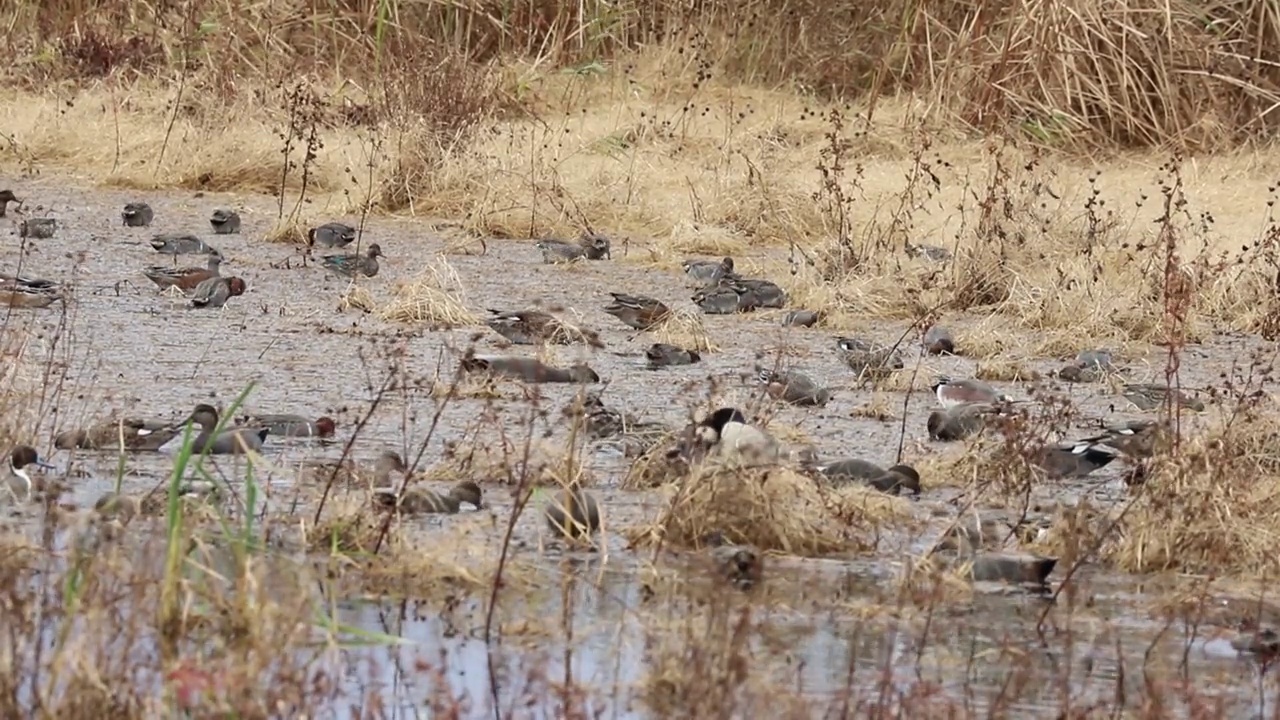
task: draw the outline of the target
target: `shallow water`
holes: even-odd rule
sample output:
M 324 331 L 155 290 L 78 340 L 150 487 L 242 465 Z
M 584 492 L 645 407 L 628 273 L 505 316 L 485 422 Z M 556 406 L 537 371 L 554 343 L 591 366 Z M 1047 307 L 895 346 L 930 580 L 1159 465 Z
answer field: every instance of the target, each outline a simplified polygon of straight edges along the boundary
M 113 413 L 179 419 L 200 401 L 227 406 L 252 382 L 248 411 L 332 415 L 340 425 L 336 444 L 268 441 L 269 467 L 256 469 L 277 509 L 294 502 L 295 468 L 305 458 L 337 458 L 394 368 L 400 387 L 383 394 L 351 454 L 369 460 L 384 448 L 414 456 L 440 404 L 428 395 L 432 377 L 450 378 L 459 354 L 476 336 L 479 353 L 529 353 L 480 328 L 441 331 L 382 321 L 374 314 L 337 309 L 345 285 L 291 248 L 258 239 L 275 223 L 272 199 L 90 190 L 42 179 L 13 185 L 31 212 L 59 218 L 56 238 L 30 241 L 23 257 L 16 235 L 0 249 L 0 269 L 64 280 L 76 287 L 64 334 L 57 309 L 11 312 L 7 328 L 31 328 L 18 380 L 38 385 L 47 360 L 62 379 L 45 385 L 47 412 L 39 428 L 23 428 L 46 453 L 56 432 Z M 883 537 L 875 561 L 769 559 L 769 596 L 753 616 L 759 633 L 752 652 L 782 689 L 819 700 L 852 688 L 857 702 L 984 714 L 1055 715 L 1069 693 L 1072 707 L 1114 703 L 1119 681 L 1131 707 L 1147 692 L 1141 668 L 1156 663 L 1175 676 L 1184 654 L 1198 694 L 1224 696 L 1233 717 L 1257 707 L 1253 669 L 1218 638 L 1190 640 L 1180 624 L 1167 629 L 1145 609 L 1158 584 L 1086 568 L 1074 578 L 1075 609 L 1060 598 L 1036 632 L 1045 599 L 986 587 L 969 603 L 898 621 L 866 610 L 874 606 L 898 607 L 894 578 L 949 519 L 932 517 L 955 493 L 941 488 L 925 494 L 917 512 L 927 531 Z M 855 387 L 832 349 L 831 331 L 780 328 L 782 311 L 703 319 L 719 350 L 697 365 L 652 372 L 642 368 L 641 353 L 651 340 L 602 312 L 610 290 L 651 295 L 683 307 L 693 290 L 679 273 L 629 261 L 646 253 L 635 243 L 615 249 L 615 261 L 568 267 L 542 265 L 532 242 L 492 241 L 485 256 L 450 255 L 472 310 L 559 307 L 599 333 L 609 349 L 590 354 L 589 362 L 608 383 L 607 401 L 677 427 L 708 393 L 708 376 L 717 377 L 720 395 L 742 403 L 751 393 L 739 377 L 785 344 L 790 362 L 842 389 L 826 408 L 782 408 L 774 422 L 798 428 L 826 455 L 858 455 L 890 465 L 898 446 L 899 424 L 851 415 L 873 392 Z M 590 710 L 612 718 L 646 714 L 634 697 L 647 675 L 645 602 L 639 567 L 647 555 L 627 550 L 621 534 L 609 534 L 608 566 L 596 588 L 598 557 L 586 556 L 570 622 L 562 622 L 559 561 L 541 556 L 539 524 L 531 512 L 516 525 L 518 554 L 545 568 L 537 598 L 503 598 L 503 622 L 554 617 L 531 642 L 504 642 L 497 650 L 503 715 L 537 717 L 539 712 L 515 706 L 520 681 L 535 666 L 548 686 L 564 678 L 563 626 L 575 627 L 573 677 L 591 687 Z M 478 637 L 485 603 L 472 597 L 449 623 L 431 609 L 399 618 L 400 603 L 352 600 L 340 620 L 403 636 L 409 646 L 347 651 L 346 700 L 358 703 L 372 691 L 399 717 L 416 717 L 433 692 L 426 669 L 440 667 L 450 696 L 467 696 L 466 716 L 492 715 L 487 647 Z M 250 290 L 220 311 L 198 311 L 156 290 L 139 272 L 144 266 L 173 264 L 146 242 L 158 232 L 196 232 L 224 252 L 223 274 L 246 277 Z M 386 252 L 379 276 L 363 283 L 380 303 L 430 263 L 446 244 L 421 223 L 371 217 L 365 234 Z M 523 439 L 529 404 L 462 399 L 445 405 L 420 467 L 439 459 L 447 441 Z M 587 456 L 616 529 L 653 516 L 663 502 L 657 494 L 617 491 L 625 460 L 603 448 Z M 487 509 L 455 518 L 418 521 L 425 543 L 446 524 L 492 541 L 504 530 L 512 502 L 502 485 L 486 486 Z M 1187 350 L 1182 383 L 1202 387 L 1258 341 L 1224 335 Z M 56 452 L 54 463 L 77 466 L 74 501 L 87 506 L 115 483 L 116 457 Z M 1088 495 L 1108 501 L 1124 493 L 1116 466 L 1084 482 L 1037 489 L 1038 502 Z M 933 397 L 918 392 L 908 400 L 904 460 L 915 461 L 941 450 L 927 441 L 924 424 Z M 1109 420 L 1140 417 L 1099 385 L 1069 388 L 1082 414 Z M 131 455 L 123 484 L 127 491 L 147 489 L 166 478 L 172 462 L 164 455 Z M 538 387 L 555 442 L 566 434 L 557 412 L 575 391 L 571 386 Z M 245 222 L 242 235 L 212 236 L 206 220 L 214 207 L 238 208 Z M 122 228 L 117 212 L 125 202 L 146 199 L 157 212 L 152 228 Z M 920 374 L 972 375 L 973 359 L 926 359 Z M 885 322 L 857 334 L 894 343 L 906 327 Z M 1161 367 L 1162 349 L 1127 348 L 1126 360 Z M 1005 691 L 1009 678 L 1024 672 L 1036 690 Z M 879 697 L 878 684 L 888 671 L 899 697 Z M 1022 363 L 1043 373 L 1062 361 L 1043 357 Z M 236 460 L 217 460 L 229 479 L 243 477 Z M 561 364 L 588 353 L 578 348 L 556 348 Z M 995 384 L 1016 397 L 1027 397 L 1027 384 Z M 9 509 L 11 522 L 22 523 L 32 512 Z M 889 393 L 891 408 L 902 413 L 903 394 Z M 203 256 L 179 256 L 178 265 L 203 264 Z

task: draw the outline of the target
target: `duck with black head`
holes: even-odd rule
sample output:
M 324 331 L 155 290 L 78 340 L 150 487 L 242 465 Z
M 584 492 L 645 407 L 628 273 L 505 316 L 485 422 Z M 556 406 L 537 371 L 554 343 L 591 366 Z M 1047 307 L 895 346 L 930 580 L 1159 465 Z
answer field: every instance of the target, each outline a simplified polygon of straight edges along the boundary
M 44 461 L 33 447 L 26 445 L 19 445 L 13 449 L 10 456 L 9 471 L 6 484 L 6 488 L 15 503 L 19 501 L 19 491 L 27 501 L 31 498 L 33 483 L 27 469 L 32 466 L 52 470 L 54 466 Z
M 766 432 L 748 423 L 741 410 L 730 407 L 721 407 L 697 424 L 696 437 L 711 453 L 724 457 L 751 462 L 765 462 L 776 461 L 779 457 L 781 449 L 779 442 Z

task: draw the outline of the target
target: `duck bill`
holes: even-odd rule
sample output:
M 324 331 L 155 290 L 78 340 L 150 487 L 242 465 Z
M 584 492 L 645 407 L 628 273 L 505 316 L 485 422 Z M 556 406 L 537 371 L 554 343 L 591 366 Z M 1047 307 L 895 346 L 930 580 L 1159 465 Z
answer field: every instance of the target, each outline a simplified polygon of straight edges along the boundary
M 48 462 L 41 458 L 37 458 L 34 463 L 36 466 L 46 470 L 55 470 L 56 466 Z

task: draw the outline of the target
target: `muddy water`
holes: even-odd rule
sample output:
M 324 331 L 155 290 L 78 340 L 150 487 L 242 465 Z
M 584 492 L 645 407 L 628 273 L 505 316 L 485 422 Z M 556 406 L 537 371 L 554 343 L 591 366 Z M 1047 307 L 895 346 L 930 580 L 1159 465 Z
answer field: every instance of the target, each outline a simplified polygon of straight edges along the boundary
M 399 368 L 402 389 L 386 393 L 353 448 L 358 458 L 373 458 L 380 450 L 417 451 L 438 406 L 425 389 L 433 376 L 450 377 L 459 351 L 479 336 L 478 351 L 522 353 L 481 328 L 433 331 L 338 307 L 346 283 L 303 261 L 296 248 L 260 240 L 276 218 L 272 199 L 90 190 L 44 180 L 13 184 L 31 212 L 57 217 L 62 226 L 54 239 L 29 241 L 25 256 L 15 234 L 0 250 L 0 269 L 74 283 L 68 330 L 60 336 L 58 311 L 14 311 L 7 323 L 33 331 L 21 372 L 29 381 L 51 357 L 63 378 L 38 427 L 25 428 L 37 446 L 50 453 L 55 432 L 113 413 L 177 419 L 201 401 L 227 406 L 252 382 L 248 410 L 334 416 L 340 423 L 337 445 L 269 441 L 267 481 L 274 498 L 290 500 L 298 461 L 337 456 L 394 366 Z M 927 623 L 917 610 L 902 620 L 863 612 L 874 605 L 898 606 L 894 581 L 903 563 L 933 540 L 928 531 L 884 538 L 877 561 L 804 561 L 782 557 L 770 564 L 770 599 L 756 615 L 762 632 L 752 651 L 778 687 L 818 702 L 851 685 L 860 702 L 908 702 L 875 694 L 887 671 L 896 691 L 931 710 L 1055 715 L 1069 695 L 1073 706 L 1114 703 L 1121 686 L 1131 707 L 1147 692 L 1141 680 L 1144 661 L 1175 677 L 1183 657 L 1198 694 L 1223 698 L 1231 716 L 1245 716 L 1257 702 L 1253 671 L 1221 638 L 1190 637 L 1179 625 L 1167 630 L 1144 609 L 1158 585 L 1086 569 L 1076 580 L 1076 608 L 1059 601 L 1036 631 L 1046 600 L 987 588 L 966 605 L 941 609 Z M 647 418 L 682 424 L 716 377 L 721 398 L 743 403 L 751 394 L 740 378 L 764 354 L 786 345 L 790 362 L 842 389 L 823 410 L 782 409 L 775 421 L 797 428 L 825 455 L 856 455 L 891 464 L 898 446 L 899 424 L 850 415 L 873 395 L 854 386 L 832 349 L 830 331 L 781 329 L 778 313 L 704 319 L 718 350 L 699 365 L 655 373 L 642 369 L 641 352 L 651 341 L 602 312 L 610 290 L 653 295 L 676 305 L 687 304 L 691 289 L 678 272 L 629 261 L 626 248 L 615 248 L 615 261 L 566 268 L 544 265 L 530 242 L 494 241 L 485 256 L 450 255 L 472 310 L 559 307 L 603 335 L 606 351 L 556 350 L 561 363 L 582 355 L 609 382 L 608 400 Z M 476 715 L 491 707 L 489 657 L 479 637 L 484 602 L 469 599 L 451 620 L 430 609 L 401 615 L 401 604 L 353 600 L 345 621 L 404 636 L 412 646 L 349 653 L 348 697 L 354 702 L 374 690 L 408 716 L 432 694 L 420 667 L 440 667 L 451 694 L 467 696 Z M 641 591 L 642 562 L 614 533 L 601 586 L 579 585 L 570 624 L 576 628 L 574 677 L 601 691 L 589 701 L 611 717 L 644 714 L 635 698 L 650 662 L 641 615 L 654 612 Z M 197 232 L 224 252 L 223 274 L 244 276 L 250 290 L 220 311 L 193 310 L 156 290 L 138 271 L 150 264 L 173 264 L 147 244 L 156 232 Z M 379 276 L 364 283 L 379 304 L 435 259 L 445 241 L 417 222 L 373 218 L 366 232 L 386 253 Z M 438 459 L 447 440 L 498 441 L 498 428 L 519 439 L 528 403 L 504 403 L 478 439 L 474 434 L 484 401 L 461 400 L 445 406 L 423 462 Z M 506 642 L 497 651 L 499 676 L 508 681 L 535 667 L 552 683 L 564 676 L 561 621 L 527 642 Z M 614 490 L 625 464 L 618 454 L 603 449 L 588 456 L 616 528 L 652 515 L 661 504 L 657 495 Z M 1191 350 L 1184 362 L 1184 384 L 1205 386 L 1252 344 L 1241 338 L 1219 337 Z M 544 594 L 502 606 L 504 628 L 561 615 L 563 567 L 547 560 Z M 472 516 L 420 522 L 425 543 L 446 524 L 464 524 L 490 545 L 503 528 L 511 497 L 499 485 L 488 490 L 490 507 Z M 88 504 L 113 483 L 116 459 L 63 453 L 51 459 L 77 467 L 76 499 Z M 926 441 L 924 421 L 933 399 L 917 393 L 907 403 L 905 459 L 912 462 L 939 451 Z M 1071 390 L 1079 409 L 1091 418 L 1125 419 L 1124 401 L 1094 385 Z M 1041 490 L 1043 500 L 1088 494 L 1106 500 L 1122 494 L 1117 467 L 1088 482 Z M 170 467 L 163 456 L 135 456 L 124 480 L 126 491 L 150 488 Z M 245 225 L 241 235 L 209 236 L 207 218 L 215 207 L 240 209 Z M 149 201 L 157 215 L 151 228 L 122 228 L 118 209 L 133 199 Z M 516 526 L 522 557 L 538 558 L 539 525 L 531 514 Z M 922 374 L 972 375 L 972 359 L 928 359 Z M 545 408 L 556 411 L 574 392 L 565 385 L 539 388 Z M 855 333 L 893 343 L 904 326 L 883 323 Z M 947 490 L 936 490 L 920 503 L 922 520 L 946 506 Z M 1160 365 L 1158 348 L 1127 348 L 1126 359 Z M 598 557 L 586 557 L 578 576 L 596 578 Z M 498 704 L 505 708 L 519 693 L 506 682 Z M 1023 363 L 1043 372 L 1061 362 L 1046 358 Z M 1024 398 L 1029 388 L 1012 382 L 1001 389 Z M 345 218 L 312 209 L 315 221 Z M 179 265 L 201 264 L 202 256 L 182 256 Z M 903 395 L 890 395 L 895 414 L 901 412 Z M 14 523 L 27 514 L 10 509 Z

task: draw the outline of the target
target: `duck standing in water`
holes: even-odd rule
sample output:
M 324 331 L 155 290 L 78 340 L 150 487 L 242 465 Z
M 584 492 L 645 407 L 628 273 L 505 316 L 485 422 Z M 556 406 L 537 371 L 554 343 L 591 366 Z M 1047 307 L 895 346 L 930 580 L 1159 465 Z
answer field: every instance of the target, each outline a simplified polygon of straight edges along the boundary
M 54 466 L 44 461 L 33 447 L 26 445 L 21 445 L 14 448 L 10 455 L 9 470 L 6 487 L 11 497 L 15 502 L 19 502 L 18 492 L 21 492 L 27 501 L 31 498 L 33 483 L 28 471 L 29 467 L 34 466 L 45 469 L 54 469 Z

